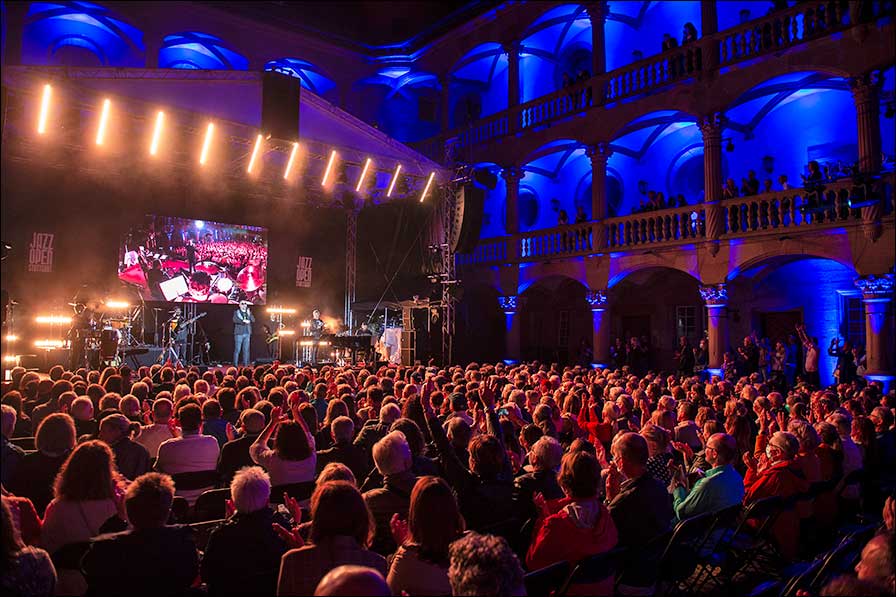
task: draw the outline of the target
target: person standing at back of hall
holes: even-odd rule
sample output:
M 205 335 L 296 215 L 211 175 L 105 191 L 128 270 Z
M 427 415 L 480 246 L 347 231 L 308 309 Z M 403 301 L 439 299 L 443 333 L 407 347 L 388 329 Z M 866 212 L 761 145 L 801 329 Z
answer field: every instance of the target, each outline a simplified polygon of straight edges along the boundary
M 234 349 L 233 364 L 239 366 L 241 355 L 243 359 L 242 364 L 248 365 L 250 361 L 250 347 L 251 325 L 255 320 L 253 314 L 249 311 L 247 301 L 240 301 L 238 310 L 233 314 L 234 332 Z

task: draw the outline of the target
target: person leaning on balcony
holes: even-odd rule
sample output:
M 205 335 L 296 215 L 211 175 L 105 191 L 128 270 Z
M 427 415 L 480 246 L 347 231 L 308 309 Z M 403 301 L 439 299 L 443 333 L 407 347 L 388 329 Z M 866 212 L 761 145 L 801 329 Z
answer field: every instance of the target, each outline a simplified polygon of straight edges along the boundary
M 733 178 L 728 178 L 723 189 L 723 199 L 729 199 L 738 197 L 739 195 L 736 183 Z
M 789 186 L 788 178 L 786 174 L 781 174 L 778 178 L 778 183 L 781 188 L 781 190 L 785 191 L 790 189 L 790 184 Z

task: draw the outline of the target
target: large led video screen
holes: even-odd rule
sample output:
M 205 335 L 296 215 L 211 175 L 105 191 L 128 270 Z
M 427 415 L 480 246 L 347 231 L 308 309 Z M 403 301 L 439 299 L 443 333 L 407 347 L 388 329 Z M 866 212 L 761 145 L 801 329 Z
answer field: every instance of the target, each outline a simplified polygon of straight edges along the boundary
M 146 215 L 142 222 L 131 227 L 124 236 L 119 257 L 118 278 L 139 290 L 144 300 L 155 301 L 235 304 L 244 300 L 259 306 L 266 302 L 267 248 L 267 228 L 155 215 Z

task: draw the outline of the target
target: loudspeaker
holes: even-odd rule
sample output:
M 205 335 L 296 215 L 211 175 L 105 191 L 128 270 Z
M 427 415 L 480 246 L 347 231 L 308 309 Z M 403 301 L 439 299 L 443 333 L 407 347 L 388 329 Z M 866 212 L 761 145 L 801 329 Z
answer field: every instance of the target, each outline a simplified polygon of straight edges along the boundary
M 164 349 L 160 347 L 149 346 L 145 347 L 145 352 L 141 349 L 126 357 L 125 356 L 124 362 L 135 369 L 144 366 L 151 366 L 157 362 Z
M 298 141 L 299 137 L 300 101 L 301 84 L 299 79 L 273 71 L 264 71 L 262 78 L 262 133 L 273 138 L 290 142 Z
M 485 196 L 485 190 L 468 183 L 462 187 L 456 196 L 455 219 L 453 228 L 452 251 L 459 253 L 469 253 L 473 251 L 478 241 L 481 228 L 484 208 Z
M 401 334 L 401 365 L 406 366 L 413 365 L 416 359 L 416 332 L 414 331 L 403 330 Z

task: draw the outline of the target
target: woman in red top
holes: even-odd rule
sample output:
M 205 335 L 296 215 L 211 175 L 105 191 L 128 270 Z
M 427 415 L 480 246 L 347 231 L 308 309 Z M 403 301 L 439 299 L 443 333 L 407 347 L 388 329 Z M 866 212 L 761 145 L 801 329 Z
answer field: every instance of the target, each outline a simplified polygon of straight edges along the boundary
M 583 431 L 587 432 L 589 441 L 594 445 L 601 444 L 608 450 L 611 441 L 617 430 L 615 422 L 619 415 L 619 408 L 612 402 L 606 402 L 603 406 L 602 412 L 600 417 L 598 417 L 596 404 L 589 400 L 589 404 L 583 404 L 578 417 L 578 422 L 579 426 Z
M 746 453 L 743 458 L 747 471 L 744 481 L 745 492 L 744 504 L 749 504 L 760 499 L 773 496 L 785 498 L 806 492 L 809 486 L 799 467 L 794 460 L 799 451 L 799 440 L 791 433 L 778 431 L 769 439 L 766 449 L 765 466 L 761 467 L 753 455 Z M 793 560 L 797 554 L 799 542 L 799 516 L 794 508 L 780 513 L 771 530 L 781 554 L 785 559 Z
M 586 452 L 574 452 L 564 455 L 558 481 L 567 497 L 546 503 L 540 493 L 536 497 L 536 505 L 541 511 L 534 533 L 534 538 L 526 556 L 526 564 L 531 571 L 562 561 L 568 561 L 572 566 L 584 558 L 611 550 L 617 543 L 617 531 L 612 518 L 597 494 L 600 481 L 600 466 L 594 456 Z M 612 595 L 614 579 L 610 577 L 597 583 L 572 585 L 568 595 Z

